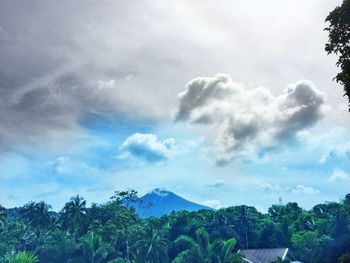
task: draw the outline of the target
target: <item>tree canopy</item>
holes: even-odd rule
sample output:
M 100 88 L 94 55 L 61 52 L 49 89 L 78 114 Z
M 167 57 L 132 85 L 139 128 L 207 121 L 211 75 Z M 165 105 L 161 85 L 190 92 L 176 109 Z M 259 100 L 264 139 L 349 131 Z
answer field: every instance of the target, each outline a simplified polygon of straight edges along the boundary
M 329 32 L 328 33 L 329 38 L 326 44 L 325 48 L 328 54 L 333 53 L 339 56 L 336 64 L 341 70 L 335 77 L 336 81 L 341 84 L 344 88 L 344 95 L 348 97 L 349 105 L 349 112 L 350 110 L 350 0 L 344 0 L 341 5 L 337 7 L 332 11 L 329 14 L 326 19 L 326 22 L 329 22 L 329 26 L 324 29 Z
M 111 200 L 103 204 L 94 204 L 88 208 L 83 197 L 77 196 L 68 201 L 60 212 L 50 211 L 51 207 L 43 202 L 30 202 L 21 208 L 6 209 L 0 205 L 0 263 L 19 262 L 29 263 L 33 262 L 58 263 L 64 262 L 75 263 L 193 263 L 242 263 L 242 256 L 236 252 L 241 249 L 289 247 L 291 260 L 299 260 L 306 263 L 349 262 L 350 248 L 350 195 L 345 196 L 344 201 L 319 204 L 307 211 L 294 202 L 283 205 L 272 205 L 265 214 L 252 207 L 243 205 L 213 210 L 202 210 L 195 212 L 181 211 L 158 217 L 141 219 L 129 202 L 137 201 L 135 191 L 116 192 Z M 289 262 L 288 260 L 276 259 L 276 262 Z M 128 198 L 128 202 L 124 202 L 122 198 Z

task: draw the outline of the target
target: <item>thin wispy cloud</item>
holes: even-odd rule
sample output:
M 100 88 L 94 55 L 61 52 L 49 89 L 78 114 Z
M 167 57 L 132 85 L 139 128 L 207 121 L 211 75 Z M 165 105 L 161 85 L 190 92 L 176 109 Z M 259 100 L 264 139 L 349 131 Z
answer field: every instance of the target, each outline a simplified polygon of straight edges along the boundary
M 319 190 L 309 186 L 305 186 L 302 184 L 297 185 L 293 187 L 286 186 L 282 186 L 275 184 L 266 183 L 262 183 L 259 187 L 260 190 L 267 193 L 283 193 L 302 194 L 319 194 L 320 192 Z
M 348 160 L 350 157 L 350 141 L 345 141 L 347 142 L 339 143 L 335 143 L 329 147 L 325 153 L 324 153 L 320 159 L 321 164 L 322 163 L 326 163 L 327 161 L 334 160 Z
M 222 180 L 216 180 L 218 181 L 214 181 L 206 184 L 207 187 L 217 188 L 225 185 L 225 182 Z
M 349 180 L 349 175 L 344 171 L 340 169 L 335 169 L 331 175 L 329 176 L 327 180 L 330 182 L 340 181 L 344 181 Z

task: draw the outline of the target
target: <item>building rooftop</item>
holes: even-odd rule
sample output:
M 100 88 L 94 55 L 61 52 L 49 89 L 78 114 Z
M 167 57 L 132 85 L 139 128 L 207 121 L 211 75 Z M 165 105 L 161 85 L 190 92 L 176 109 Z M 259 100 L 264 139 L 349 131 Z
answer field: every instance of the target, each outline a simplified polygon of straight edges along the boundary
M 279 256 L 283 261 L 285 259 L 288 252 L 288 248 L 271 248 L 267 249 L 243 249 L 238 252 L 244 255 L 244 261 L 245 261 L 249 263 L 270 263 L 278 259 Z

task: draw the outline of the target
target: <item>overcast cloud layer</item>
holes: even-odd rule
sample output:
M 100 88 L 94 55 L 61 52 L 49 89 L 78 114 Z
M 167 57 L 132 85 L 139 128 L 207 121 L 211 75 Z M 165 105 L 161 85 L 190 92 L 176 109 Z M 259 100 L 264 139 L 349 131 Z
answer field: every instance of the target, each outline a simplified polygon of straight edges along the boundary
M 235 79 L 251 84 L 266 85 L 277 91 L 292 79 L 309 78 L 316 81 L 322 90 L 333 89 L 329 95 L 332 103 L 335 98 L 342 100 L 341 89 L 333 91 L 336 84 L 331 80 L 335 73 L 334 60 L 323 52 L 325 37 L 322 33 L 324 16 L 337 1 L 287 1 L 282 3 L 276 0 L 266 3 L 231 1 L 215 5 L 201 1 L 129 1 L 125 2 L 105 1 L 100 2 L 88 1 L 83 4 L 79 1 L 37 1 L 29 0 L 24 2 L 12 1 L 0 1 L 0 123 L 0 148 L 5 149 L 25 143 L 69 138 L 80 134 L 90 119 L 119 119 L 121 115 L 130 120 L 167 118 L 176 101 L 175 96 L 189 79 L 201 75 L 214 76 L 218 71 L 236 75 Z M 279 35 L 279 45 L 270 45 L 270 38 Z M 261 30 L 262 21 L 272 27 L 268 30 Z M 316 47 L 307 43 L 317 43 Z M 329 65 L 322 69 L 319 65 Z
M 179 122 L 186 122 L 206 126 L 217 133 L 214 145 L 214 150 L 218 164 L 229 162 L 239 156 L 253 156 L 259 150 L 275 148 L 289 140 L 294 139 L 298 132 L 315 124 L 323 117 L 322 106 L 325 101 L 325 94 L 319 91 L 311 81 L 302 80 L 288 86 L 280 96 L 274 96 L 268 88 L 259 87 L 252 89 L 245 88 L 242 84 L 234 82 L 228 75 L 219 74 L 212 78 L 197 78 L 187 83 L 185 91 L 179 94 L 179 106 L 174 112 L 174 121 Z
M 324 20 L 326 16 L 342 0 L 254 0 L 250 1 L 232 0 L 213 1 L 191 0 L 96 1 L 68 0 L 55 1 L 39 0 L 14 1 L 0 0 L 0 205 L 9 206 L 22 205 L 29 200 L 39 201 L 44 199 L 58 209 L 72 196 L 79 193 L 91 202 L 105 202 L 115 190 L 134 188 L 143 194 L 154 188 L 164 187 L 192 200 L 218 207 L 223 205 L 244 204 L 268 206 L 283 196 L 284 200 L 297 201 L 308 207 L 325 200 L 337 201 L 341 195 L 349 192 L 350 156 L 350 116 L 346 110 L 347 101 L 342 96 L 342 88 L 332 80 L 338 71 L 335 65 L 336 57 L 327 55 L 324 48 L 327 37 Z

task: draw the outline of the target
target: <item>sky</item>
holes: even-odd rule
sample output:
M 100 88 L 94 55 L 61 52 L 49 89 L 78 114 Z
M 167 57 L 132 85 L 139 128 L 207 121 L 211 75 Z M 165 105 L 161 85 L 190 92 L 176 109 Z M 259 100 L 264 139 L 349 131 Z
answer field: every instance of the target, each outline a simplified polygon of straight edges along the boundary
M 317 203 L 341 200 L 350 190 L 350 115 L 342 89 L 333 79 L 339 70 L 335 65 L 338 57 L 326 54 L 324 48 L 327 38 L 325 16 L 342 1 L 338 0 L 253 0 L 245 1 L 231 0 L 207 1 L 199 0 L 177 1 L 164 0 L 142 1 L 81 1 L 76 0 L 50 1 L 42 0 L 12 1 L 0 0 L 0 204 L 6 207 L 22 206 L 29 201 L 45 201 L 58 211 L 73 196 L 80 194 L 90 203 L 105 203 L 116 190 L 135 189 L 142 195 L 156 188 L 164 188 L 190 200 L 216 208 L 243 204 L 255 206 L 263 212 L 274 203 L 295 201 L 308 210 Z

